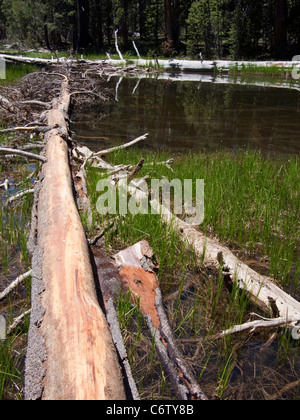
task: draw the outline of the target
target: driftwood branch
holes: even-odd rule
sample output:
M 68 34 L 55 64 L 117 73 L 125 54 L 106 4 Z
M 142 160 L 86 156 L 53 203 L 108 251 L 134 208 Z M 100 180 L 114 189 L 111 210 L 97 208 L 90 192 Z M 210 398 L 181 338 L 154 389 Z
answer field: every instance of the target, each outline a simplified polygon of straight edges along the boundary
M 26 195 L 34 193 L 34 189 L 29 189 L 24 191 L 23 191 L 9 198 L 6 203 L 9 204 L 10 204 L 15 201 L 16 201 L 21 198 L 25 196 Z
M 112 148 L 95 153 L 94 156 L 103 156 L 118 150 L 120 150 L 128 148 L 146 139 L 149 134 L 148 133 L 130 142 L 123 145 Z
M 37 100 L 25 100 L 27 101 L 22 101 L 18 102 L 19 104 L 30 105 L 35 105 L 40 106 L 47 109 L 51 109 L 51 103 L 39 101 Z
M 213 340 L 219 339 L 224 337 L 230 335 L 243 332 L 248 330 L 252 333 L 259 329 L 265 329 L 274 328 L 282 326 L 296 326 L 296 324 L 300 323 L 300 315 L 298 316 L 282 317 L 271 319 L 261 317 L 261 319 L 245 323 L 246 324 L 237 325 L 223 332 L 212 337 Z M 259 315 L 251 313 L 254 317 Z
M 7 334 L 9 335 L 23 322 L 25 317 L 31 314 L 31 309 L 27 310 L 29 311 L 26 311 L 12 321 L 14 322 L 8 327 Z
M 43 163 L 47 163 L 47 159 L 45 157 L 27 152 L 21 150 L 10 148 L 4 148 L 0 147 L 0 155 L 20 156 L 23 157 L 30 159 L 37 160 Z
M 0 294 L 0 301 L 1 301 L 6 297 L 26 279 L 30 277 L 32 274 L 32 270 L 29 270 L 28 272 L 20 276 L 16 279 L 1 293 Z

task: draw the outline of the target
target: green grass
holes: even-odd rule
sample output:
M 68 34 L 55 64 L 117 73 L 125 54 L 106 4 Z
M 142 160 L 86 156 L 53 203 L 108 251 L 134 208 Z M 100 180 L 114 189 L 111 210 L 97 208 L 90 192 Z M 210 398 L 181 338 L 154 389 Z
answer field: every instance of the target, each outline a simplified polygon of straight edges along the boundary
M 280 284 L 287 286 L 294 283 L 297 288 L 300 274 L 299 253 L 299 246 L 300 228 L 299 224 L 300 204 L 300 195 L 299 159 L 295 156 L 285 161 L 265 159 L 259 152 L 239 152 L 235 155 L 226 152 L 204 153 L 192 153 L 187 156 L 178 156 L 172 166 L 174 173 L 163 166 L 156 165 L 147 169 L 147 163 L 163 161 L 171 157 L 165 153 L 156 154 L 137 151 L 118 151 L 110 158 L 113 163 L 137 163 L 141 156 L 146 156 L 145 169 L 140 173 L 141 177 L 150 171 L 153 178 L 160 178 L 165 175 L 169 180 L 174 179 L 205 179 L 205 219 L 200 228 L 209 235 L 217 235 L 220 240 L 226 243 L 249 260 L 256 260 L 258 264 L 268 268 L 268 274 L 274 277 Z M 129 223 L 123 224 L 120 231 L 120 236 L 123 240 L 134 241 L 145 236 L 157 238 L 157 242 L 163 241 L 164 235 L 159 235 L 160 223 L 152 215 L 134 218 L 129 215 Z M 89 189 L 97 200 L 96 179 Z M 170 231 L 165 227 L 166 232 Z
M 165 176 L 169 179 L 205 179 L 205 220 L 201 228 L 207 235 L 216 236 L 247 262 L 251 260 L 255 262 L 254 268 L 274 277 L 282 286 L 291 287 L 295 294 L 299 296 L 299 197 L 300 185 L 298 160 L 296 156 L 284 161 L 267 159 L 257 152 L 239 152 L 234 154 L 227 152 L 192 153 L 186 156 L 177 155 L 172 170 L 160 165 L 149 166 L 151 162 L 165 161 L 172 156 L 166 153 L 157 153 L 137 149 L 116 152 L 108 157 L 113 164 L 126 163 L 135 165 L 141 157 L 145 157 L 145 165 L 139 176 L 143 176 L 151 170 L 151 177 L 156 179 Z M 197 263 L 195 254 L 171 227 L 161 221 L 160 216 L 146 215 L 129 215 L 121 217 L 115 227 L 106 233 L 105 239 L 108 252 L 113 253 L 143 239 L 148 240 L 153 249 L 158 269 L 158 276 L 169 319 L 174 331 L 203 386 L 209 395 L 217 394 L 220 398 L 230 398 L 231 386 L 237 393 L 241 383 L 236 383 L 236 366 L 240 364 L 247 340 L 242 337 L 229 336 L 216 343 L 211 343 L 211 337 L 216 333 L 249 320 L 249 313 L 258 310 L 250 301 L 250 297 L 234 284 L 232 290 L 228 290 L 222 274 L 205 270 Z M 137 314 L 138 305 L 132 308 L 128 297 L 121 296 L 121 302 L 128 306 L 119 313 L 128 352 L 134 367 L 134 375 L 138 382 L 143 396 L 150 399 L 152 395 L 148 389 L 155 389 L 156 398 L 160 391 L 170 396 L 172 392 L 166 388 L 168 382 L 162 377 L 159 361 L 154 362 L 151 338 L 146 335 L 141 317 Z M 266 387 L 279 386 L 282 374 L 294 379 L 299 369 L 298 345 L 285 339 L 283 335 L 270 351 L 274 362 L 267 367 L 275 379 L 271 382 L 261 366 L 260 377 Z M 99 195 L 95 190 L 100 177 L 96 169 L 88 168 L 88 188 L 94 209 Z M 243 395 L 261 395 L 261 388 L 254 382 Z M 103 225 L 105 219 L 93 211 L 94 225 Z M 193 276 L 193 286 L 185 292 L 184 285 Z M 250 369 L 255 369 L 255 364 L 263 364 L 259 358 Z M 288 368 L 292 364 L 292 374 Z
M 258 65 L 249 63 L 248 65 L 244 64 L 240 67 L 236 64 L 231 66 L 229 70 L 229 74 L 233 75 L 240 74 L 257 75 L 274 76 L 290 76 L 291 78 L 293 67 L 281 67 L 276 65 L 268 66 Z
M 8 193 L 1 189 L 0 194 L 0 277 L 1 291 L 13 280 L 19 275 L 27 272 L 31 265 L 30 259 L 27 248 L 27 243 L 30 226 L 30 220 L 33 196 L 29 195 L 11 205 L 6 205 L 5 203 L 8 197 Z M 27 316 L 24 323 L 17 328 L 12 334 L 7 336 L 6 340 L 0 342 L 0 400 L 5 399 L 23 399 L 24 377 L 24 364 L 29 323 L 29 317 Z M 16 317 L 30 308 L 31 282 L 30 278 L 24 282 L 20 287 L 0 303 L 0 313 L 5 315 L 7 322 L 7 326 L 11 325 Z M 13 171 L 16 183 L 21 178 L 26 178 L 28 171 L 24 164 L 14 163 L 13 167 L 8 164 L 4 165 L 0 165 L 0 181 L 4 179 L 7 173 Z M 23 181 L 19 186 L 20 189 L 26 189 L 30 186 L 30 181 Z M 11 187 L 10 188 L 10 194 L 13 194 Z
M 23 77 L 30 73 L 34 72 L 38 70 L 38 67 L 31 65 L 25 64 L 27 65 L 19 64 L 13 64 L 7 63 L 6 66 L 6 79 L 0 79 L 0 86 L 3 85 L 11 85 Z

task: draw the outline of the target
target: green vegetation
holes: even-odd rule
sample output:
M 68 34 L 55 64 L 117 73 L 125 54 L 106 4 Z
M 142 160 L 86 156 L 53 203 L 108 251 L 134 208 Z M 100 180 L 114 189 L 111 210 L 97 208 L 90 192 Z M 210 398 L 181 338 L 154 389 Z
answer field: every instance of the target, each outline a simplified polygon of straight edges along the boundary
M 205 179 L 205 219 L 201 228 L 209 235 L 217 235 L 220 240 L 241 251 L 245 258 L 257 261 L 257 266 L 264 266 L 264 272 L 268 271 L 273 276 L 284 286 L 294 282 L 298 286 L 300 272 L 299 257 L 299 245 L 300 229 L 298 218 L 300 207 L 299 193 L 300 189 L 299 168 L 299 161 L 297 157 L 292 157 L 286 161 L 274 161 L 266 159 L 258 152 L 237 152 L 235 155 L 222 151 L 211 153 L 192 153 L 177 158 L 172 166 L 174 173 L 162 165 L 154 166 L 151 176 L 160 178 L 164 176 L 171 179 Z M 120 225 L 119 236 L 129 242 L 138 240 L 145 234 L 160 242 L 159 227 L 154 235 L 156 223 L 152 215 L 135 217 L 128 215 L 128 232 L 125 224 Z M 114 163 L 129 162 L 137 162 L 143 151 L 118 151 L 112 158 Z M 148 152 L 144 169 L 141 178 L 148 171 L 147 163 L 169 159 L 166 154 L 158 155 Z M 96 188 L 97 178 L 97 174 L 88 191 L 94 191 L 93 198 L 97 198 Z M 137 230 L 129 227 L 137 225 Z
M 178 233 L 161 221 L 158 215 L 128 215 L 116 221 L 116 225 L 105 234 L 105 245 L 108 253 L 113 253 L 146 238 L 153 248 L 158 268 L 158 276 L 167 311 L 173 330 L 204 389 L 211 397 L 215 394 L 222 398 L 265 398 L 265 391 L 273 395 L 276 391 L 276 383 L 282 387 L 282 374 L 287 382 L 298 379 L 296 373 L 300 363 L 298 355 L 299 347 L 287 332 L 279 332 L 276 341 L 266 352 L 273 362 L 268 362 L 268 369 L 264 369 L 264 353 L 247 361 L 248 335 L 229 336 L 218 342 L 212 342 L 212 337 L 218 332 L 249 320 L 249 313 L 257 310 L 251 303 L 249 297 L 234 284 L 232 289 L 227 288 L 222 273 L 208 272 L 197 263 L 195 254 L 179 237 Z M 145 164 L 140 177 L 151 171 L 151 178 L 205 179 L 205 220 L 202 228 L 208 235 L 217 236 L 255 269 L 267 275 L 274 275 L 278 282 L 293 289 L 294 294 L 299 295 L 299 220 L 299 160 L 295 157 L 282 161 L 273 161 L 263 158 L 259 152 L 239 152 L 234 155 L 225 151 L 200 153 L 177 156 L 172 167 L 174 172 L 162 165 L 146 166 L 152 162 L 166 161 L 170 156 L 165 153 L 145 152 L 141 149 L 115 152 L 109 159 L 115 164 L 126 163 L 136 163 L 145 156 Z M 119 318 L 134 375 L 144 398 L 174 398 L 162 373 L 160 362 L 153 350 L 152 341 L 139 310 L 138 302 L 132 307 L 128 294 L 120 296 L 118 304 Z M 96 191 L 96 185 L 100 178 L 97 169 L 88 168 L 88 188 L 94 209 L 99 195 Z M 258 369 L 257 380 L 249 374 L 248 385 L 240 391 L 243 376 L 237 370 L 244 365 L 249 369 Z M 107 221 L 94 210 L 93 218 L 95 227 Z M 267 341 L 261 332 L 258 340 Z M 187 289 L 185 285 L 189 282 L 193 285 Z
M 275 76 L 283 76 L 287 78 L 292 78 L 292 72 L 293 68 L 291 67 L 277 66 L 275 65 L 266 67 L 266 66 L 254 64 L 250 63 L 246 65 L 244 64 L 240 67 L 236 64 L 230 68 L 229 73 L 229 74 L 233 75 L 242 74 L 256 75 Z
M 0 264 L 1 268 L 0 273 L 0 282 L 2 290 L 21 273 L 27 272 L 31 265 L 27 248 L 27 242 L 30 225 L 30 219 L 32 203 L 32 196 L 27 196 L 12 207 L 4 204 L 8 196 L 0 191 L 1 195 L 0 212 Z M 5 399 L 21 399 L 23 394 L 23 372 L 27 340 L 26 335 L 28 331 L 29 323 L 29 316 L 26 316 L 24 322 L 8 336 L 6 340 L 0 342 L 0 400 Z M 14 319 L 30 308 L 30 279 L 29 279 L 0 304 L 1 314 L 5 315 L 8 326 L 12 324 Z M 20 188 L 28 188 L 28 180 L 27 183 L 21 183 Z M 23 173 L 20 171 L 20 176 L 27 175 L 23 168 Z
M 32 184 L 32 178 L 27 178 L 36 166 L 25 164 L 21 158 L 16 158 L 12 163 L 1 160 L 0 165 L 0 178 L 1 182 L 7 177 L 10 182 L 9 190 L 0 189 L 0 287 L 2 291 L 18 276 L 28 271 L 31 266 L 30 258 L 27 247 L 27 243 L 30 227 L 31 210 L 33 199 L 32 194 L 26 196 L 10 205 L 6 203 L 7 199 L 19 191 L 29 189 Z M 27 342 L 27 336 L 29 325 L 29 315 L 27 315 L 22 323 L 7 336 L 6 340 L 0 342 L 0 399 L 23 399 L 24 377 L 24 365 Z M 31 278 L 28 278 L 14 291 L 0 303 L 0 313 L 6 317 L 7 327 L 13 324 L 14 319 L 31 308 Z M 17 76 L 24 75 L 23 66 L 13 66 L 12 74 L 16 77 L 10 80 L 16 80 Z M 0 139 L 1 146 L 6 144 L 10 141 L 4 134 Z
M 173 0 L 104 0 L 100 2 L 92 0 L 26 0 L 0 0 L 0 35 L 2 39 L 8 38 L 13 42 L 18 42 L 31 47 L 46 47 L 50 50 L 67 50 L 71 49 L 82 52 L 93 51 L 114 51 L 114 30 L 119 28 L 119 37 L 122 44 L 122 50 L 135 54 L 131 41 L 135 39 L 141 53 L 147 55 L 161 55 L 169 57 L 178 54 L 187 54 L 198 57 L 201 50 L 206 58 L 223 58 L 244 59 L 263 58 L 290 59 L 300 51 L 299 27 L 300 0 L 268 0 L 261 2 L 254 0 L 222 0 L 189 0 L 185 1 Z
M 6 63 L 6 78 L 4 79 L 0 79 L 0 86 L 3 85 L 11 85 L 16 82 L 22 77 L 39 69 L 35 66 L 31 65 L 26 65 L 14 64 Z

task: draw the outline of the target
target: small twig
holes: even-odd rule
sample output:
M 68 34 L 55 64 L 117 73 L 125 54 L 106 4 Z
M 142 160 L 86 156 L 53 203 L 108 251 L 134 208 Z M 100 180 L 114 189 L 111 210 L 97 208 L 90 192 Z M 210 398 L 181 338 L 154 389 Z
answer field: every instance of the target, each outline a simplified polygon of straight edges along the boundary
M 298 380 L 289 384 L 284 387 L 277 393 L 269 397 L 268 400 L 275 400 L 281 397 L 286 393 L 292 390 L 292 389 L 300 386 L 300 379 L 298 379 Z
M 0 295 L 0 301 L 1 301 L 13 290 L 21 283 L 26 279 L 32 275 L 32 270 L 29 270 L 28 272 L 20 276 L 11 283 Z
M 34 189 L 29 189 L 25 191 L 23 191 L 9 198 L 6 202 L 6 204 L 10 204 L 15 201 L 23 197 L 28 194 L 34 193 Z
M 132 181 L 140 171 L 143 167 L 145 160 L 146 159 L 142 158 L 130 174 L 129 173 L 128 179 L 128 183 Z
M 98 240 L 102 238 L 108 230 L 109 231 L 119 220 L 119 218 L 116 218 L 114 221 L 109 224 L 109 226 L 108 226 L 97 235 L 93 238 L 92 239 L 88 239 L 89 244 L 92 246 L 96 244 Z
M 31 309 L 23 313 L 18 317 L 14 319 L 12 324 L 9 327 L 7 331 L 7 333 L 8 335 L 12 333 L 12 331 L 16 329 L 23 321 L 25 317 L 26 316 L 30 314 L 31 314 Z
M 39 155 L 34 154 L 20 150 L 11 148 L 0 148 L 0 155 L 15 155 L 37 160 L 43 163 L 47 163 L 47 159 L 46 158 Z

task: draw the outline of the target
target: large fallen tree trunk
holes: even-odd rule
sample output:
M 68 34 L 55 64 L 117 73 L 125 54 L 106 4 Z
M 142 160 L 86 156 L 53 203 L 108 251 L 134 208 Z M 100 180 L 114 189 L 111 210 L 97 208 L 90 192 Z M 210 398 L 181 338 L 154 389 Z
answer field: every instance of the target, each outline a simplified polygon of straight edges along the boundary
M 74 199 L 68 157 L 68 129 L 65 118 L 69 108 L 70 96 L 67 77 L 63 76 L 60 97 L 53 101 L 52 109 L 47 113 L 48 126 L 57 126 L 45 135 L 45 154 L 47 161 L 43 166 L 40 180 L 37 209 L 36 240 L 33 257 L 33 301 L 27 358 L 26 362 L 25 399 L 34 399 L 55 400 L 59 399 L 78 400 L 125 399 L 125 395 L 122 376 L 115 349 L 107 322 L 98 302 L 86 238 Z

